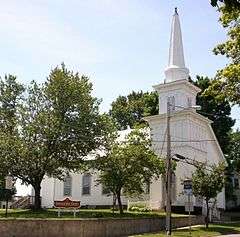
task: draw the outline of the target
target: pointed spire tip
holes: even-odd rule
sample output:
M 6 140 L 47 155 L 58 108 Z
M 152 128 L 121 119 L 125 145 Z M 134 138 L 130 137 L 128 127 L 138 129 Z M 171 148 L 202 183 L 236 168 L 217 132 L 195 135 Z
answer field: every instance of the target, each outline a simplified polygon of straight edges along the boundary
M 175 14 L 178 14 L 178 9 L 179 8 L 175 7 Z

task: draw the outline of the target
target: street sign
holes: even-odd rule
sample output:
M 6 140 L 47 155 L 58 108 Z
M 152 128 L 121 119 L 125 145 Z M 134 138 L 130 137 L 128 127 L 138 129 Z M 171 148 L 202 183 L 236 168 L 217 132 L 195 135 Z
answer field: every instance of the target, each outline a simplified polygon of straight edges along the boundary
M 61 201 L 54 201 L 54 206 L 57 208 L 80 208 L 80 201 L 73 201 L 68 198 L 65 199 Z
M 80 209 L 80 201 L 73 201 L 68 198 L 63 199 L 65 200 L 59 201 L 54 201 L 54 207 L 58 208 L 58 217 L 62 216 L 61 215 L 61 210 L 64 209 L 69 209 L 73 210 L 73 214 L 75 218 L 76 216 L 76 211 L 79 207 Z
M 184 190 L 184 193 L 188 195 L 192 195 L 192 181 L 190 180 L 184 180 L 183 185 L 184 185 L 184 189 L 183 187 Z

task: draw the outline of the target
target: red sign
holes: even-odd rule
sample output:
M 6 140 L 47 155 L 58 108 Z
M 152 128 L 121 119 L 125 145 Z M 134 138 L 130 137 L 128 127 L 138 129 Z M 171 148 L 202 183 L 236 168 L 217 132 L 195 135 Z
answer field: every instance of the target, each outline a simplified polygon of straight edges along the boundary
M 80 201 L 73 201 L 68 198 L 65 199 L 61 201 L 54 201 L 54 206 L 57 208 L 79 208 L 80 206 Z

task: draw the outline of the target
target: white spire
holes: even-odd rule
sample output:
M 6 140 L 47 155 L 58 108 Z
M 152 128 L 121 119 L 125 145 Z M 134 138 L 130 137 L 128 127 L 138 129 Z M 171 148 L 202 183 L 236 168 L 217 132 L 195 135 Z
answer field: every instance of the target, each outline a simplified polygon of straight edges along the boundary
M 170 45 L 169 52 L 169 59 L 168 66 L 165 71 L 166 81 L 166 82 L 170 82 L 179 80 L 188 79 L 189 74 L 189 70 L 185 67 L 184 55 L 183 48 L 182 37 L 180 24 L 179 17 L 177 10 L 177 8 L 175 8 L 175 12 L 173 16 L 172 24 L 171 29 Z

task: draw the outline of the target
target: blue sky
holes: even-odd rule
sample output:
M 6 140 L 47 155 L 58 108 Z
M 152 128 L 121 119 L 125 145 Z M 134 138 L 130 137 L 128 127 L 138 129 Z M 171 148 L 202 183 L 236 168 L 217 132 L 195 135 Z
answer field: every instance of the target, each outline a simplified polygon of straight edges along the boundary
M 178 6 L 182 29 L 186 64 L 193 78 L 197 74 L 201 75 L 214 76 L 215 72 L 227 63 L 226 59 L 222 56 L 213 56 L 212 47 L 226 38 L 225 33 L 218 21 L 218 11 L 210 6 L 209 1 L 175 0 L 168 1 L 162 0 L 75 0 L 30 0 L 10 0 L 1 2 L 0 15 L 0 31 L 1 59 L 0 76 L 9 73 L 17 75 L 20 81 L 27 83 L 33 79 L 41 83 L 45 80 L 51 69 L 63 62 L 71 69 L 89 75 L 94 87 L 94 94 L 103 100 L 101 111 L 107 111 L 112 101 L 119 95 L 125 95 L 134 90 L 152 90 L 152 85 L 162 82 L 164 78 L 163 71 L 167 64 L 171 18 L 175 7 Z M 232 117 L 237 117 L 238 109 L 234 109 Z M 240 126 L 240 120 L 236 126 Z

